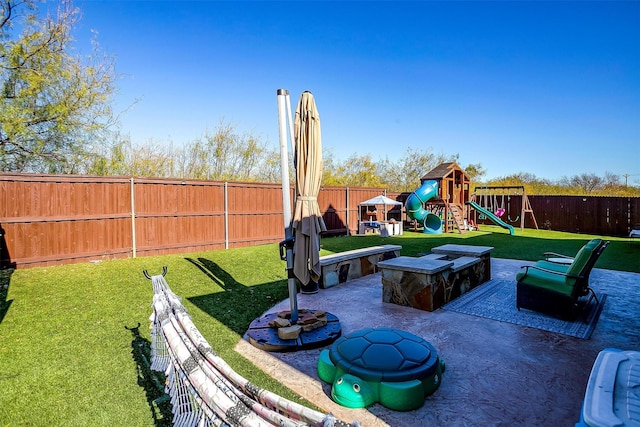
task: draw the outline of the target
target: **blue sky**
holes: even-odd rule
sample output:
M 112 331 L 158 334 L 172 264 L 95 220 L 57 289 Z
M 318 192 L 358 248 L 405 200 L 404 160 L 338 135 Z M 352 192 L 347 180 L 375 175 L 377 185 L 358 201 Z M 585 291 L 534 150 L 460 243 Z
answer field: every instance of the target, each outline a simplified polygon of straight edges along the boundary
M 354 154 L 398 160 L 408 148 L 458 156 L 461 165 L 481 163 L 491 178 L 525 171 L 550 180 L 582 173 L 630 174 L 629 183 L 640 184 L 640 2 L 519 2 L 419 2 L 327 2 L 107 1 L 75 0 L 83 15 L 75 31 L 79 48 L 86 46 L 93 29 L 102 48 L 114 56 L 120 75 L 117 109 L 122 110 L 137 101 L 121 118 L 122 127 L 136 143 L 148 142 L 181 144 L 194 140 L 226 119 L 241 133 L 250 132 L 278 148 L 277 88 L 289 89 L 293 109 L 303 90 L 313 91 L 321 117 L 324 147 L 340 160 Z

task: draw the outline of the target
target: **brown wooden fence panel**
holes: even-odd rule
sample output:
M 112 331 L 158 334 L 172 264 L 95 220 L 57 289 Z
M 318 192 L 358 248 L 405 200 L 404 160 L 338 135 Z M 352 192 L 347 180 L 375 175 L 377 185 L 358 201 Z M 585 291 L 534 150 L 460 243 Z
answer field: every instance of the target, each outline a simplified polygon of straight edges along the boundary
M 0 225 L 2 229 L 2 264 L 13 262 L 23 265 L 45 265 L 80 259 L 100 259 L 129 255 L 131 247 L 130 216 L 130 189 L 129 180 L 125 178 L 100 178 L 92 177 L 19 174 L 2 174 L 0 181 Z
M 638 207 L 640 203 L 640 198 L 622 197 L 557 196 L 528 196 L 537 219 L 539 227 L 560 231 L 594 234 L 609 236 L 623 236 L 628 235 L 630 228 L 635 224 L 640 223 L 640 213 Z
M 318 201 L 321 212 L 323 212 L 323 219 L 327 228 L 330 232 L 328 234 L 344 235 L 348 234 L 347 219 L 348 215 L 347 202 L 347 195 L 345 187 L 322 187 L 318 197 Z
M 636 198 L 628 198 L 628 210 L 627 208 L 628 216 L 628 223 L 630 227 L 636 226 L 640 226 L 640 197 Z
M 275 184 L 249 183 L 228 183 L 229 247 L 241 247 L 280 241 L 284 239 L 284 217 L 282 205 L 282 187 Z
M 280 184 L 274 184 L 141 178 L 19 174 L 0 174 L 0 267 L 14 263 L 21 267 L 136 256 L 212 250 L 277 242 L 284 238 L 284 219 Z M 529 196 L 539 227 L 562 231 L 618 236 L 626 236 L 633 225 L 640 224 L 640 198 L 559 196 Z M 323 187 L 317 199 L 328 229 L 327 235 L 357 233 L 359 203 L 383 193 L 382 188 Z M 506 213 L 503 219 L 516 227 L 520 225 L 521 196 L 509 196 L 504 199 Z M 386 193 L 389 198 L 403 202 L 410 193 Z M 525 227 L 533 227 L 533 223 L 527 214 Z
M 223 249 L 225 245 L 224 226 L 224 183 L 211 181 L 173 180 L 159 180 L 135 178 L 135 189 L 136 252 L 140 255 L 154 255 L 201 250 Z
M 627 235 L 633 226 L 640 223 L 640 212 L 636 209 L 634 214 L 632 214 L 632 203 L 635 199 L 636 206 L 640 202 L 640 198 L 618 197 L 614 198 L 606 198 L 605 201 L 607 204 L 604 214 L 606 221 L 604 224 L 605 228 L 600 228 L 598 234 L 609 235 L 614 236 Z

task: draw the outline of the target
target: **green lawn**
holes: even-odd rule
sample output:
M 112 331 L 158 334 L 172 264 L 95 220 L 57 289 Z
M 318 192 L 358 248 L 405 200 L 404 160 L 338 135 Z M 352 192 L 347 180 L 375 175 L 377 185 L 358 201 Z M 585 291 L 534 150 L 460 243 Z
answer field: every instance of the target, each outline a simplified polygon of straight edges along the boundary
M 305 403 L 232 350 L 251 322 L 278 301 L 287 298 L 286 273 L 276 244 L 232 250 L 119 260 L 81 264 L 0 272 L 0 284 L 9 288 L 0 290 L 0 425 L 15 426 L 63 425 L 68 426 L 148 426 L 165 424 L 160 411 L 150 402 L 159 395 L 139 362 L 139 352 L 148 348 L 152 292 L 151 283 L 141 273 L 146 268 L 151 275 L 160 273 L 163 265 L 168 267 L 167 279 L 174 292 L 181 296 L 196 325 L 220 355 L 244 376 L 271 390 Z M 493 257 L 537 260 L 545 250 L 573 254 L 592 236 L 545 231 L 526 230 L 510 237 L 502 228 L 487 226 L 482 231 L 465 234 L 429 235 L 408 232 L 401 236 L 386 238 L 371 236 L 324 238 L 322 254 L 387 243 L 401 244 L 403 255 L 414 255 L 441 244 L 454 243 L 494 246 Z M 628 239 L 606 238 L 612 242 L 595 267 L 640 272 L 640 242 L 629 243 Z

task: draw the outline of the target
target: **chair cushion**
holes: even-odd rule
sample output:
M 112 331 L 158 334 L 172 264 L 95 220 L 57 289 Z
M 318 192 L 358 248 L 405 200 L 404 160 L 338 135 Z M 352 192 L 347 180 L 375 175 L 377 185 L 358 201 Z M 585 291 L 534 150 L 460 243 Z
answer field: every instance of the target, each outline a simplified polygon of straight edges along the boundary
M 544 260 L 540 260 L 535 263 L 535 266 L 545 269 L 562 273 L 566 274 L 570 267 L 570 264 L 561 264 Z
M 602 240 L 598 238 L 591 240 L 581 248 L 574 258 L 574 260 L 567 271 L 567 275 L 568 274 L 579 276 L 583 271 L 594 251 L 599 247 L 602 242 Z
M 561 274 L 556 274 L 543 271 L 532 268 L 528 268 L 526 273 L 523 271 L 519 272 L 516 276 L 517 281 L 525 285 L 548 289 L 561 294 L 572 295 L 575 280 L 570 279 Z

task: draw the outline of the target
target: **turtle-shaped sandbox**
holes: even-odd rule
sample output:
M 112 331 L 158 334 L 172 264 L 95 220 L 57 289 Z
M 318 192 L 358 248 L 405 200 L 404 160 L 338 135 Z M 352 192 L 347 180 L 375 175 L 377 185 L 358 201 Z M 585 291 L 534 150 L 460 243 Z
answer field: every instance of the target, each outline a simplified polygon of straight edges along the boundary
M 369 328 L 354 332 L 335 341 L 330 350 L 325 349 L 321 352 L 318 363 L 318 374 L 321 380 L 332 384 L 331 397 L 337 403 L 348 408 L 362 408 L 377 402 L 392 410 L 405 411 L 416 409 L 422 406 L 426 397 L 436 391 L 440 384 L 445 365 L 439 357 L 435 348 L 426 340 L 407 332 L 389 328 Z

